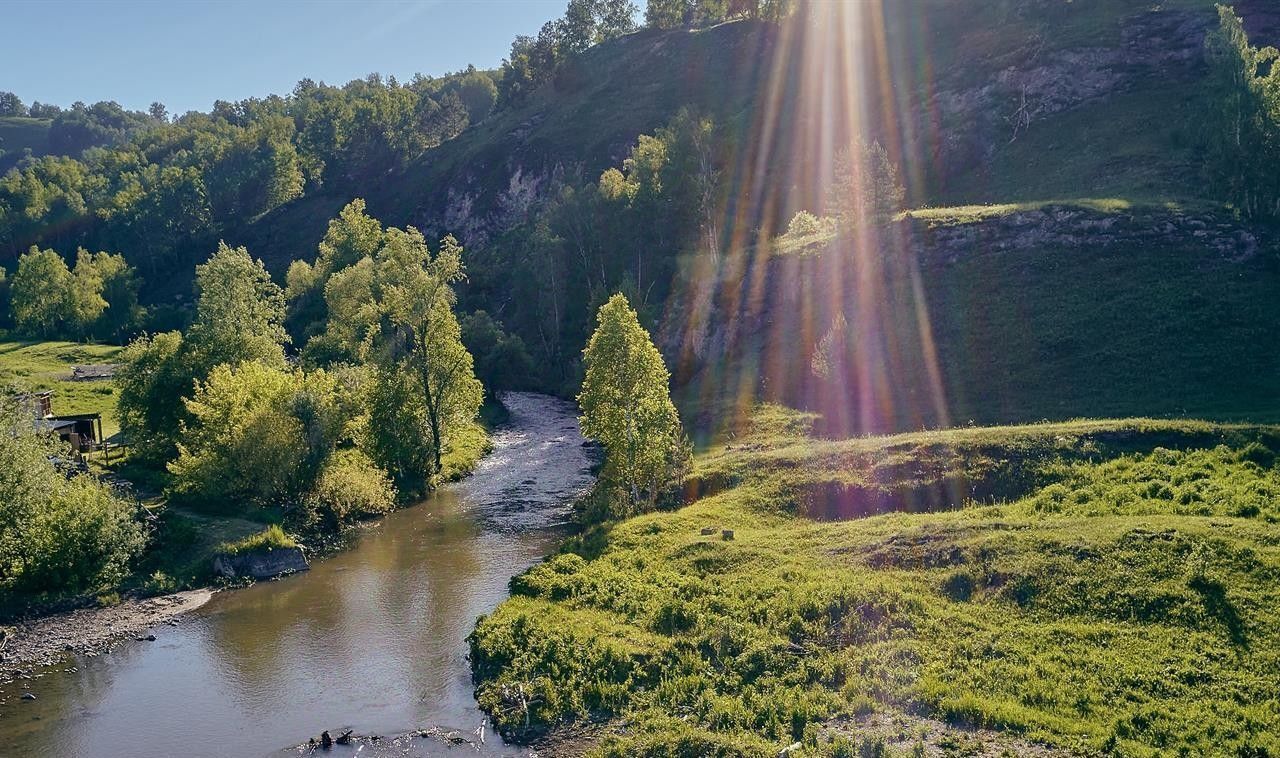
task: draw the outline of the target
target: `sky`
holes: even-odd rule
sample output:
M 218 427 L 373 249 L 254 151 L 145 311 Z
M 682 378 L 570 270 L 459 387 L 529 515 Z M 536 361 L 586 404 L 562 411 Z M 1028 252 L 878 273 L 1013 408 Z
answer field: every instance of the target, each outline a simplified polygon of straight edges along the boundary
M 376 71 L 405 81 L 415 73 L 439 75 L 474 64 L 479 68 L 497 67 L 517 34 L 535 34 L 544 22 L 562 14 L 567 0 L 230 0 L 42 0 L 0 0 L 0 90 L 14 91 L 27 105 L 36 100 L 66 107 L 76 101 L 114 100 L 130 110 L 146 110 L 154 100 L 164 103 L 171 114 L 210 109 L 214 101 L 288 93 L 301 78 L 340 84 Z

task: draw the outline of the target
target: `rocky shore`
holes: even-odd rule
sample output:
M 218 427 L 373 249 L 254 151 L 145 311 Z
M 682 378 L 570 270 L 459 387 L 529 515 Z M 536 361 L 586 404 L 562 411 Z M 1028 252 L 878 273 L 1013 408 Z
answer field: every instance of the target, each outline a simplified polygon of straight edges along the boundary
M 46 668 L 70 655 L 94 656 L 104 654 L 126 640 L 153 642 L 163 635 L 148 630 L 160 625 L 180 623 L 179 617 L 204 605 L 212 596 L 213 590 L 199 589 L 143 599 L 126 599 L 114 606 L 80 609 L 0 628 L 0 698 L 14 697 L 7 685 L 31 679 L 60 669 Z

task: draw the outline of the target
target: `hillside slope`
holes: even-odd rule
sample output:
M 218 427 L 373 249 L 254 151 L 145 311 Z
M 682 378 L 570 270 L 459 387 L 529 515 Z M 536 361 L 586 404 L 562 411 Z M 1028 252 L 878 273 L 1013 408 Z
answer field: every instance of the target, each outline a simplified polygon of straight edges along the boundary
M 5 173 L 22 159 L 28 149 L 33 156 L 44 155 L 48 149 L 48 133 L 51 120 L 22 117 L 0 117 L 0 176 Z
M 600 722 L 598 755 L 772 756 L 795 741 L 792 756 L 913 755 L 1269 755 L 1280 746 L 1280 714 L 1272 685 L 1280 670 L 1275 651 L 1280 558 L 1274 533 L 1278 429 L 1140 420 L 961 430 L 828 442 L 806 437 L 803 420 L 766 408 L 746 434 L 699 457 L 689 484 L 696 500 L 679 511 L 646 515 L 588 533 L 553 558 L 513 581 L 513 598 L 479 623 L 471 644 L 481 703 L 504 732 L 534 739 L 545 730 Z
M 1242 225 L 1218 211 L 1133 206 L 1115 201 L 941 209 L 909 213 L 892 227 L 875 255 L 860 254 L 856 242 L 838 238 L 805 251 L 760 251 L 740 267 L 725 261 L 707 312 L 692 314 L 700 300 L 693 284 L 673 298 L 661 331 L 666 353 L 672 356 L 681 397 L 703 432 L 732 418 L 734 398 L 763 398 L 825 413 L 825 432 L 841 435 L 964 424 L 1145 414 L 1276 420 L 1280 407 L 1280 357 L 1272 347 L 1280 325 L 1280 257 L 1271 231 Z
M 806 61 L 805 47 L 820 44 L 816 30 L 740 21 L 701 30 L 646 30 L 590 48 L 525 105 L 498 113 L 373 187 L 362 188 L 372 214 L 392 225 L 413 224 L 433 235 L 451 233 L 473 246 L 524 220 L 567 179 L 595 179 L 604 168 L 619 165 L 638 134 L 651 133 L 685 106 L 730 127 L 744 164 L 734 182 L 754 188 L 753 203 L 772 206 L 774 228 L 796 210 L 820 203 L 822 188 L 813 186 L 824 145 L 813 142 L 815 122 L 823 121 L 819 143 L 836 144 L 853 130 L 853 110 L 872 115 L 859 127 L 902 149 L 911 206 L 1046 200 L 1122 194 L 1132 199 L 1187 199 L 1199 196 L 1185 122 L 1206 94 L 1196 87 L 1205 72 L 1201 49 L 1205 31 L 1216 21 L 1211 1 L 1183 0 L 1150 6 L 1100 2 L 1007 4 L 931 1 L 923 4 L 888 4 L 880 40 L 862 40 L 855 54 L 874 58 L 876 42 L 891 51 L 889 91 L 872 88 L 865 103 L 832 102 L 829 94 L 864 89 L 843 68 Z M 312 256 L 326 222 L 350 197 L 320 193 L 303 199 L 235 234 L 281 268 L 294 258 Z M 1253 0 L 1236 4 L 1259 40 L 1274 39 L 1280 16 Z M 805 83 L 825 76 L 831 89 L 817 92 Z
M 889 55 L 890 89 L 870 91 L 864 104 L 832 103 L 825 93 L 867 90 L 847 73 L 798 52 L 822 45 L 814 30 L 738 21 L 703 30 L 648 30 L 592 48 L 527 104 L 495 115 L 365 192 L 371 213 L 389 224 L 413 223 L 432 237 L 451 232 L 464 240 L 478 266 L 512 257 L 490 253 L 504 231 L 530 222 L 562 186 L 593 181 L 605 167 L 619 166 L 638 134 L 652 132 L 685 106 L 712 117 L 735 147 L 720 174 L 730 189 L 719 215 L 731 238 L 720 259 L 680 249 L 654 253 L 682 259 L 670 299 L 647 303 L 688 409 L 699 411 L 698 430 L 706 432 L 725 408 L 759 396 L 821 410 L 849 406 L 809 373 L 814 353 L 839 314 L 852 325 L 846 374 L 868 359 L 879 367 L 848 392 L 879 399 L 880 408 L 829 422 L 833 433 L 895 430 L 959 423 L 1138 414 L 1245 416 L 1277 406 L 1280 366 L 1265 344 L 1280 320 L 1271 292 L 1277 284 L 1275 233 L 1267 227 L 1243 226 L 1207 194 L 1195 145 L 1197 116 L 1215 97 L 1204 85 L 1203 38 L 1215 19 L 1212 3 L 1184 0 L 1147 6 L 1099 2 L 1006 4 L 934 3 L 887 6 L 882 40 L 863 40 L 862 55 L 882 42 Z M 798 209 L 822 210 L 830 149 L 848 136 L 857 120 L 901 159 L 909 204 L 919 208 L 875 243 L 884 260 L 874 266 L 839 240 L 819 255 L 788 261 L 769 252 L 771 235 Z M 311 256 L 327 222 L 349 197 L 319 194 L 294 202 L 233 235 L 281 273 L 290 259 Z M 516 270 L 473 270 L 484 291 L 459 290 L 463 305 L 503 314 L 519 290 Z M 1260 43 L 1278 37 L 1280 15 L 1263 2 L 1241 2 L 1237 6 Z M 588 324 L 591 302 L 570 292 L 571 322 Z M 535 324 L 507 323 L 531 345 L 544 338 Z M 994 203 L 994 211 L 948 207 Z M 807 85 L 831 79 L 829 90 Z

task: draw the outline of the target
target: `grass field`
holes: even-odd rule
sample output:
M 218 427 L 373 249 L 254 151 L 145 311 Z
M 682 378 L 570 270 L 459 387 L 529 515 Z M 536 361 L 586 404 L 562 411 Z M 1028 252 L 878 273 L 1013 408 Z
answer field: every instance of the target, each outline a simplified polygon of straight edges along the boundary
M 34 156 L 43 155 L 47 150 L 49 128 L 52 120 L 21 117 L 0 117 L 0 170 L 0 174 L 4 173 L 21 159 L 25 150 L 29 148 Z
M 955 430 L 830 442 L 807 437 L 808 419 L 775 407 L 762 410 L 750 431 L 699 456 L 689 486 L 693 504 L 586 532 L 558 555 L 513 581 L 513 598 L 479 623 L 471 644 L 481 704 L 505 731 L 529 734 L 583 720 L 606 722 L 600 755 L 773 755 L 796 740 L 802 743 L 791 755 L 976 755 L 1073 753 L 1127 755 L 1269 755 L 1280 746 L 1280 704 L 1273 684 L 1280 675 L 1280 543 L 1274 527 L 1280 516 L 1280 428 L 1134 419 Z
M 115 387 L 110 380 L 86 381 L 82 382 L 70 380 L 74 365 L 111 363 L 116 361 L 122 348 L 109 345 L 95 345 L 56 341 L 44 342 L 0 342 L 0 385 L 18 387 L 24 390 L 53 390 L 53 411 L 56 415 L 101 412 L 104 433 L 109 437 L 119 431 L 115 405 Z

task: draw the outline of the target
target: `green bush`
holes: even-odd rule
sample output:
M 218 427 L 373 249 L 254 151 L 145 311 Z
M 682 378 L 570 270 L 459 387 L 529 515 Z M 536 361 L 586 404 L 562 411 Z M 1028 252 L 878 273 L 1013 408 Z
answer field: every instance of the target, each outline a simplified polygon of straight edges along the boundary
M 332 530 L 352 520 L 383 514 L 395 505 L 396 491 L 389 477 L 365 454 L 356 450 L 344 450 L 333 455 L 326 464 L 316 482 L 314 489 L 304 500 L 304 520 L 311 525 L 322 525 Z
M 132 560 L 142 551 L 146 538 L 135 505 L 117 496 L 110 487 L 89 474 L 63 475 L 53 461 L 66 453 L 55 440 L 37 432 L 30 419 L 15 407 L 0 408 L 0 602 L 11 602 L 95 591 L 111 586 L 124 577 Z

